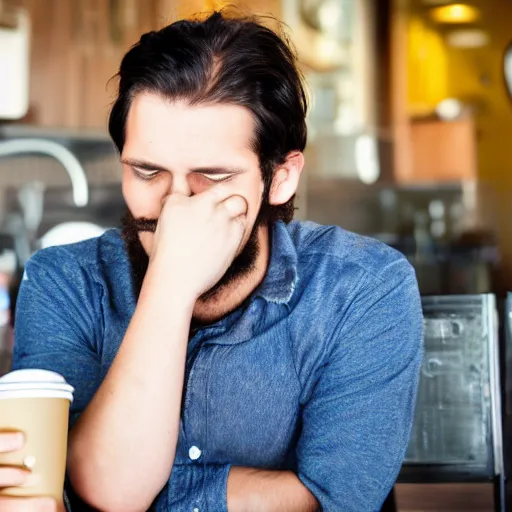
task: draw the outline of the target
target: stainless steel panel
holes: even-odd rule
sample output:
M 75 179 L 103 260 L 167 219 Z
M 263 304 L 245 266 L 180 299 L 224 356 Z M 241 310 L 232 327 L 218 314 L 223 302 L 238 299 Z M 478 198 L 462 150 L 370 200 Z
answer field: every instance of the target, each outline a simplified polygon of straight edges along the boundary
M 422 368 L 414 423 L 405 463 L 426 465 L 467 464 L 490 468 L 490 472 L 500 475 L 502 468 L 502 444 L 498 349 L 498 327 L 495 296 L 491 295 L 469 295 L 465 296 L 444 296 L 423 298 L 425 337 L 425 356 Z

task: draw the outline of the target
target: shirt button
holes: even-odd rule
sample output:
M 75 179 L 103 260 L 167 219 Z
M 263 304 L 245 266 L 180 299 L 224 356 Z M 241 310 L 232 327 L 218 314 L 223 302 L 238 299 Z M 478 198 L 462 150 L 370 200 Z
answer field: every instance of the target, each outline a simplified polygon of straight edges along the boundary
M 189 450 L 189 458 L 192 460 L 196 460 L 200 458 L 202 452 L 201 451 L 197 446 L 192 446 Z

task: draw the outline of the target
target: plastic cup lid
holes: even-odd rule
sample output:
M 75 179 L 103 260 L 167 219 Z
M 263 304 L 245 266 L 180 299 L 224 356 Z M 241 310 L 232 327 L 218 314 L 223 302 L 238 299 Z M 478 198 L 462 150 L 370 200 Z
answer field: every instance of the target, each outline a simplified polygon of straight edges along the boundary
M 34 369 L 23 369 L 14 371 L 7 374 L 0 378 L 0 399 L 4 398 L 29 397 L 32 391 L 36 397 L 50 397 L 65 398 L 72 402 L 73 396 L 74 388 L 66 382 L 64 378 L 58 373 L 46 370 Z

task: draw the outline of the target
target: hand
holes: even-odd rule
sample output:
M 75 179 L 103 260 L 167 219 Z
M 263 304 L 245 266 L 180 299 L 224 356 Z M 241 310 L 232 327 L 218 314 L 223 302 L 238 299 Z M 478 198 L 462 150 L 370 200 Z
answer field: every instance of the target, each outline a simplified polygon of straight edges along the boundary
M 57 505 L 54 500 L 47 498 L 4 498 L 0 497 L 0 510 L 3 512 L 57 512 Z M 29 472 L 18 468 L 4 466 L 0 466 L 0 488 L 20 486 L 25 483 Z M 0 453 L 4 453 L 19 450 L 23 447 L 24 441 L 23 433 L 4 433 L 0 432 Z
M 161 280 L 168 276 L 175 286 L 183 292 L 193 294 L 191 298 L 195 300 L 219 281 L 233 261 L 240 249 L 244 236 L 246 223 L 247 203 L 245 199 L 228 191 L 220 184 L 192 197 L 175 194 L 168 196 L 161 213 L 156 231 L 150 258 L 150 267 L 158 268 L 156 274 Z

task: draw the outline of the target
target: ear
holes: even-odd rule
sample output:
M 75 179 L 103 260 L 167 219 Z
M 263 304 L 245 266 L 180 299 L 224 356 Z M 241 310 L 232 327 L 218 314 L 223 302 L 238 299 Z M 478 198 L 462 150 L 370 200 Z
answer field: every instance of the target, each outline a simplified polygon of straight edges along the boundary
M 279 205 L 284 204 L 292 198 L 296 192 L 304 164 L 304 156 L 302 152 L 298 151 L 294 151 L 288 154 L 284 162 L 275 169 L 269 195 L 269 203 L 272 205 Z

